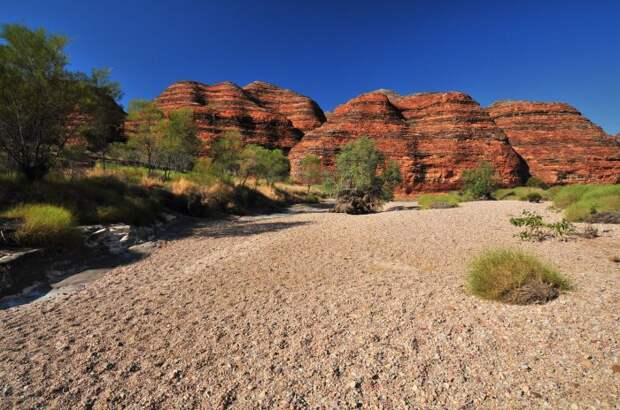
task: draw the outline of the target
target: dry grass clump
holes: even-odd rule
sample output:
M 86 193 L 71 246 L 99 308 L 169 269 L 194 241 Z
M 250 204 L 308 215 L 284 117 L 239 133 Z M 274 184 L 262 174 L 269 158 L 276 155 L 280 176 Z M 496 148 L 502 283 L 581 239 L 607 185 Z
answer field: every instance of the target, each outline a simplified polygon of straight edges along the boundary
M 570 289 L 570 284 L 567 278 L 548 265 L 534 257 L 518 250 L 504 249 L 493 249 L 485 252 L 471 262 L 469 274 L 467 279 L 468 287 L 471 293 L 483 299 L 496 300 L 506 303 L 523 305 L 528 304 L 544 303 L 557 297 L 561 291 Z
M 48 204 L 20 204 L 3 213 L 2 216 L 9 218 L 15 218 L 20 220 L 20 224 L 15 234 L 15 238 L 19 244 L 35 246 L 50 246 L 57 247 L 74 246 L 79 239 L 79 235 L 75 230 L 75 219 L 71 211 L 65 208 Z

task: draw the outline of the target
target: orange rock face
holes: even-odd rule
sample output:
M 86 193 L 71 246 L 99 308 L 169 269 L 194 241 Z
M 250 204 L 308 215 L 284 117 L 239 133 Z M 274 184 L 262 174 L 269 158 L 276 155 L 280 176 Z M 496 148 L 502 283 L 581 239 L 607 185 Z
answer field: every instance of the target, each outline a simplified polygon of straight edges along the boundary
M 402 96 L 390 91 L 381 90 L 364 94 L 336 108 L 323 125 L 307 133 L 289 154 L 294 177 L 298 172 L 299 161 L 306 155 L 311 153 L 319 156 L 326 167 L 333 167 L 335 156 L 344 145 L 362 136 L 367 136 L 375 140 L 377 146 L 387 157 L 399 163 L 403 179 L 400 193 L 409 194 L 421 191 L 436 191 L 456 189 L 460 187 L 463 170 L 474 167 L 481 161 L 489 161 L 494 165 L 504 185 L 512 185 L 521 181 L 525 168 L 523 162 L 513 150 L 503 132 L 495 124 L 484 110 L 469 96 L 459 92 L 441 93 L 428 93 Z
M 274 112 L 284 115 L 287 119 L 291 121 L 292 125 L 304 133 L 318 127 L 326 121 L 325 115 L 317 103 L 309 98 L 298 94 L 288 89 L 284 89 L 265 82 L 255 81 L 244 87 L 243 90 L 262 106 Z
M 540 103 L 516 101 L 495 103 L 488 108 L 489 113 L 499 127 L 503 129 L 517 153 L 523 157 L 528 165 L 530 174 L 538 177 L 551 184 L 566 183 L 620 183 L 620 142 L 607 134 L 599 127 L 583 116 L 571 105 L 560 103 Z
M 165 113 L 179 109 L 191 109 L 198 129 L 198 136 L 207 144 L 226 131 L 238 132 L 246 143 L 254 143 L 273 148 L 280 148 L 287 152 L 301 139 L 303 132 L 320 125 L 325 119 L 321 110 L 315 102 L 308 98 L 287 90 L 262 82 L 251 83 L 246 88 L 242 88 L 231 82 L 226 82 L 210 85 L 192 81 L 183 81 L 172 84 L 155 100 L 158 107 Z M 132 128 L 130 123 L 126 128 Z

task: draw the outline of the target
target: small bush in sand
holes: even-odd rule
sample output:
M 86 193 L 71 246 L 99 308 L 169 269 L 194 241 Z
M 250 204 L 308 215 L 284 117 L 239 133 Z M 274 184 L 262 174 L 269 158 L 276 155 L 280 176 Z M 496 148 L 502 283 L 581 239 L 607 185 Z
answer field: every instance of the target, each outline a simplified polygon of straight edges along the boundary
M 491 163 L 483 161 L 479 163 L 477 167 L 470 169 L 464 171 L 462 176 L 463 186 L 466 195 L 474 200 L 483 199 L 492 199 L 492 194 L 497 187 L 498 183 L 495 170 Z
M 520 251 L 507 249 L 497 249 L 486 251 L 472 261 L 467 279 L 470 292 L 480 298 L 499 301 L 512 304 L 529 304 L 544 303 L 557 297 L 561 291 L 570 290 L 570 283 L 566 278 L 554 269 L 535 257 Z
M 576 232 L 574 225 L 564 219 L 558 222 L 552 223 L 545 222 L 541 216 L 535 212 L 523 210 L 520 217 L 514 217 L 510 218 L 510 223 L 514 226 L 525 228 L 517 235 L 521 240 L 536 241 L 542 241 L 549 238 L 555 238 L 564 241 Z
M 422 209 L 437 209 L 452 208 L 457 207 L 460 202 L 460 198 L 455 194 L 423 194 L 416 200 Z
M 3 216 L 10 218 L 20 219 L 21 222 L 15 234 L 15 238 L 21 245 L 62 247 L 75 245 L 79 239 L 79 235 L 74 229 L 75 223 L 75 219 L 70 211 L 64 208 L 48 204 L 22 204 L 14 207 L 5 212 Z
M 610 255 L 609 260 L 612 262 L 616 263 L 620 263 L 620 256 L 611 256 Z

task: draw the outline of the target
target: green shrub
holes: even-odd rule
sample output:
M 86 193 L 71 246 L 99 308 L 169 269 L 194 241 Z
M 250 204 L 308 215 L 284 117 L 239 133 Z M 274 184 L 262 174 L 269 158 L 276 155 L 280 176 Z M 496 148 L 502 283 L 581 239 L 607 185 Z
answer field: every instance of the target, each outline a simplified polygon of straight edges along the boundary
M 565 208 L 565 215 L 568 220 L 573 221 L 587 221 L 591 219 L 593 215 L 603 212 L 620 213 L 620 185 L 579 185 L 565 186 L 558 190 L 553 197 L 554 206 L 561 208 Z
M 528 201 L 528 195 L 536 193 L 540 195 L 542 201 L 551 198 L 548 192 L 540 188 L 534 187 L 515 187 L 511 188 L 499 189 L 493 192 L 492 197 L 498 200 L 517 200 Z
M 532 176 L 527 180 L 526 185 L 528 187 L 535 187 L 539 188 L 546 189 L 548 188 L 548 184 L 547 184 L 541 179 L 537 177 L 533 176 Z
M 461 201 L 459 197 L 455 194 L 423 194 L 416 200 L 422 209 L 432 209 L 453 208 L 458 206 Z
M 474 259 L 471 263 L 467 280 L 468 287 L 471 293 L 484 299 L 494 300 L 516 304 L 544 303 L 558 296 L 559 292 L 570 289 L 570 283 L 566 278 L 554 269 L 535 257 L 520 251 L 507 249 L 496 249 L 487 251 Z
M 542 196 L 540 193 L 536 192 L 531 192 L 526 195 L 526 200 L 529 202 L 537 203 L 541 202 L 542 198 Z
M 548 238 L 554 238 L 562 240 L 565 240 L 576 232 L 575 228 L 571 223 L 564 219 L 558 222 L 552 223 L 545 222 L 541 216 L 534 212 L 523 210 L 521 216 L 510 218 L 510 223 L 515 226 L 526 228 L 517 235 L 521 240 L 542 241 Z
M 565 215 L 568 220 L 573 221 L 588 221 L 593 218 L 597 214 L 603 212 L 613 212 L 620 213 L 620 196 L 608 196 L 610 197 L 592 198 L 583 198 L 577 202 L 570 205 L 565 209 Z
M 561 208 L 565 208 L 573 203 L 577 202 L 591 187 L 587 185 L 570 185 L 559 188 L 553 197 L 553 203 L 555 207 Z
M 22 220 L 16 233 L 16 239 L 20 244 L 36 246 L 55 246 L 62 247 L 75 245 L 79 239 L 79 235 L 75 230 L 75 219 L 72 214 L 68 209 L 48 204 L 22 204 L 14 207 L 3 213 L 3 216 L 10 218 L 17 218 Z
M 466 194 L 474 199 L 491 199 L 493 191 L 495 190 L 498 184 L 495 170 L 489 162 L 480 162 L 477 167 L 463 171 L 462 179 L 463 183 L 463 187 Z

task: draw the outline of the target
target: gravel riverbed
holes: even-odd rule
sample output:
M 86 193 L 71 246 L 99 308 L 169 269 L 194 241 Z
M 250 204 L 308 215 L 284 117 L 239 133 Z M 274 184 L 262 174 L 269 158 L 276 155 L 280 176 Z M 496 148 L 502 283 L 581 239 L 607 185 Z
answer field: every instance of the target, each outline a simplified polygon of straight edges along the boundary
M 149 258 L 112 270 L 79 291 L 0 311 L 0 408 L 509 408 L 620 408 L 620 265 L 609 258 L 620 253 L 620 226 L 598 225 L 601 238 L 523 243 L 513 236 L 518 230 L 507 221 L 525 209 L 535 210 L 550 219 L 558 217 L 544 204 L 503 201 L 464 203 L 460 208 L 424 211 L 407 209 L 362 216 L 321 213 L 304 213 L 198 224 L 187 237 L 163 242 Z M 469 260 L 480 251 L 493 246 L 510 246 L 527 250 L 555 265 L 574 282 L 574 290 L 545 305 L 513 306 L 478 300 L 465 292 L 464 280 Z

